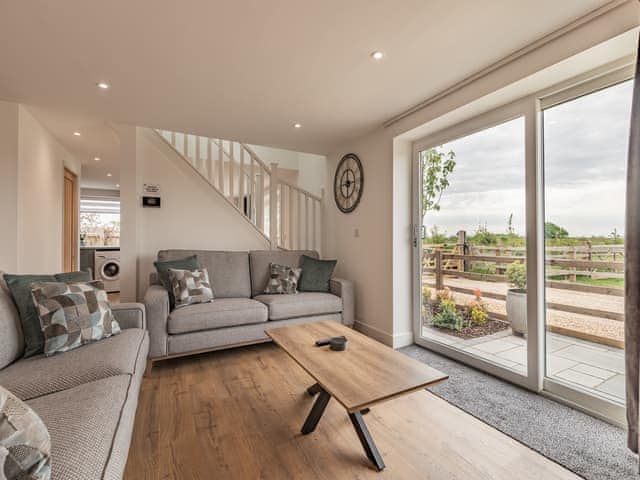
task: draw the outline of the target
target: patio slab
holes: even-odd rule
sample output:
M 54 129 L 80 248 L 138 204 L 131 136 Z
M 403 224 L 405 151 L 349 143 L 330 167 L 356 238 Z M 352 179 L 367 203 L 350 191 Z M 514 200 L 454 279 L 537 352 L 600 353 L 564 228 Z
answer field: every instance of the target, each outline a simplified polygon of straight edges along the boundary
M 596 390 L 603 392 L 618 398 L 624 399 L 625 395 L 625 375 L 617 375 L 602 383 L 596 387 Z

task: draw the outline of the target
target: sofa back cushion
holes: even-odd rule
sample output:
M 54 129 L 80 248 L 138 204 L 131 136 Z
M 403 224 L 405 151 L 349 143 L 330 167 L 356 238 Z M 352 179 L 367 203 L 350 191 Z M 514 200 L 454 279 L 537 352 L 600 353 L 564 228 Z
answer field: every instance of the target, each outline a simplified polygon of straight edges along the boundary
M 19 314 L 3 277 L 3 272 L 0 272 L 0 369 L 4 368 L 22 356 L 24 351 L 24 340 L 20 322 Z
M 288 266 L 294 268 L 299 266 L 302 255 L 306 255 L 315 258 L 319 257 L 318 252 L 314 251 L 300 250 L 285 251 L 277 250 L 263 250 L 259 251 L 253 251 L 249 252 L 249 256 L 251 269 L 251 291 L 252 297 L 264 293 L 265 287 L 270 277 L 270 264 L 273 263 Z
M 202 250 L 160 250 L 158 254 L 158 261 L 176 260 L 196 254 L 202 268 L 207 268 L 210 283 L 213 290 L 213 295 L 217 298 L 249 298 L 251 294 L 251 286 L 249 268 L 249 256 L 247 252 L 216 251 Z

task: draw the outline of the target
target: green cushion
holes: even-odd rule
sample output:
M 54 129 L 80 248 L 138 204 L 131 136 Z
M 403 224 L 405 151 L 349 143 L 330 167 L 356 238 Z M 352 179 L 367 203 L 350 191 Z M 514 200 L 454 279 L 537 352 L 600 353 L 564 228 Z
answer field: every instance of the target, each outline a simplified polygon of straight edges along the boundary
M 86 271 L 78 271 L 74 272 L 59 273 L 54 275 L 55 279 L 59 282 L 63 282 L 68 284 L 75 283 L 82 283 L 89 282 L 93 280 L 90 273 Z
M 40 281 L 49 282 L 55 281 L 55 275 L 17 275 L 5 274 L 4 278 L 8 286 L 18 310 L 23 332 L 25 344 L 24 357 L 28 357 L 42 353 L 44 349 L 44 337 L 40 321 L 39 315 L 34 304 L 31 293 L 31 283 Z
M 175 307 L 175 297 L 173 292 L 172 283 L 169 272 L 169 269 L 177 269 L 194 271 L 201 268 L 199 260 L 196 254 L 183 259 L 167 261 L 157 261 L 153 263 L 158 273 L 159 280 L 168 292 L 170 307 L 172 311 Z
M 39 274 L 29 275 L 19 275 L 5 274 L 4 277 L 18 310 L 22 326 L 25 343 L 25 347 L 24 358 L 43 353 L 44 349 L 44 337 L 39 315 L 33 301 L 31 291 L 31 284 L 34 282 L 52 282 L 56 281 L 68 283 L 73 283 L 89 281 L 91 280 L 89 272 L 69 272 L 52 275 Z
M 298 286 L 298 290 L 304 292 L 329 292 L 329 283 L 338 260 L 319 260 L 302 254 L 300 265 L 302 273 Z

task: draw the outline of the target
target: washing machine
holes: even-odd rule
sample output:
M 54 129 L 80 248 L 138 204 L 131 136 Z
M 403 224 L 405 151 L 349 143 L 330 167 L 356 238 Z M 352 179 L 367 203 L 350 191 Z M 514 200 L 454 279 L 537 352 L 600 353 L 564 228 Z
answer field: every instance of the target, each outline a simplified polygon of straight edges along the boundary
M 120 250 L 96 250 L 94 256 L 95 280 L 103 281 L 106 292 L 111 293 L 120 291 L 120 273 L 121 269 L 120 262 Z

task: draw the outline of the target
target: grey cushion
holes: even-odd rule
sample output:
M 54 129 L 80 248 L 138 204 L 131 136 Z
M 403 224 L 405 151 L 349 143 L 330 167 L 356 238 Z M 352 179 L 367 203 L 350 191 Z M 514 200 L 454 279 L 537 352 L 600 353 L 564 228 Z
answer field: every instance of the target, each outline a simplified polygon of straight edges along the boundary
M 158 254 L 158 261 L 174 260 L 191 255 L 197 255 L 201 267 L 207 269 L 210 281 L 215 298 L 250 298 L 251 293 L 248 252 L 232 252 L 197 250 L 160 250 Z
M 98 342 L 89 344 L 72 351 L 50 357 L 39 355 L 23 359 L 0 371 L 0 383 L 21 399 L 26 400 L 75 387 L 82 384 L 111 376 L 132 373 L 139 353 L 147 348 L 148 340 L 146 331 L 138 329 L 126 329 L 119 334 Z
M 213 302 L 209 303 L 191 305 L 174 310 L 169 316 L 167 329 L 170 334 L 178 334 L 197 331 L 208 330 L 225 327 L 266 322 L 268 318 L 267 306 L 255 300 L 244 298 L 216 298 Z
M 249 252 L 249 256 L 251 269 L 251 295 L 254 297 L 263 293 L 268 281 L 270 277 L 270 263 L 285 265 L 294 268 L 299 266 L 302 255 L 307 255 L 314 258 L 318 258 L 318 253 L 314 251 L 309 251 L 295 250 L 291 251 L 269 250 L 263 250 L 259 251 L 253 251 Z
M 290 295 L 260 295 L 254 298 L 268 306 L 269 312 L 269 320 L 280 320 L 306 316 L 337 313 L 342 312 L 342 302 L 341 298 L 330 293 L 312 292 L 301 293 Z
M 321 260 L 309 256 L 303 255 L 301 259 L 302 276 L 299 283 L 299 291 L 310 292 L 330 292 L 330 282 L 337 260 Z
M 89 480 L 104 479 L 103 474 L 110 459 L 114 438 L 120 428 L 127 427 L 119 423 L 127 402 L 127 397 L 132 377 L 128 375 L 120 375 L 80 385 L 74 388 L 37 398 L 26 403 L 42 418 L 50 433 L 52 445 L 52 480 Z
M 12 297 L 4 280 L 2 271 L 0 274 L 0 370 L 22 356 L 24 349 L 24 339 L 20 322 L 20 318 Z
M 176 354 L 206 349 L 212 349 L 243 344 L 270 341 L 270 338 L 266 335 L 265 330 L 280 327 L 319 321 L 333 320 L 341 323 L 341 314 L 324 314 L 319 316 L 302 317 L 285 320 L 278 320 L 249 325 L 244 325 L 199 332 L 187 333 L 179 335 L 169 335 L 168 340 L 168 354 Z

